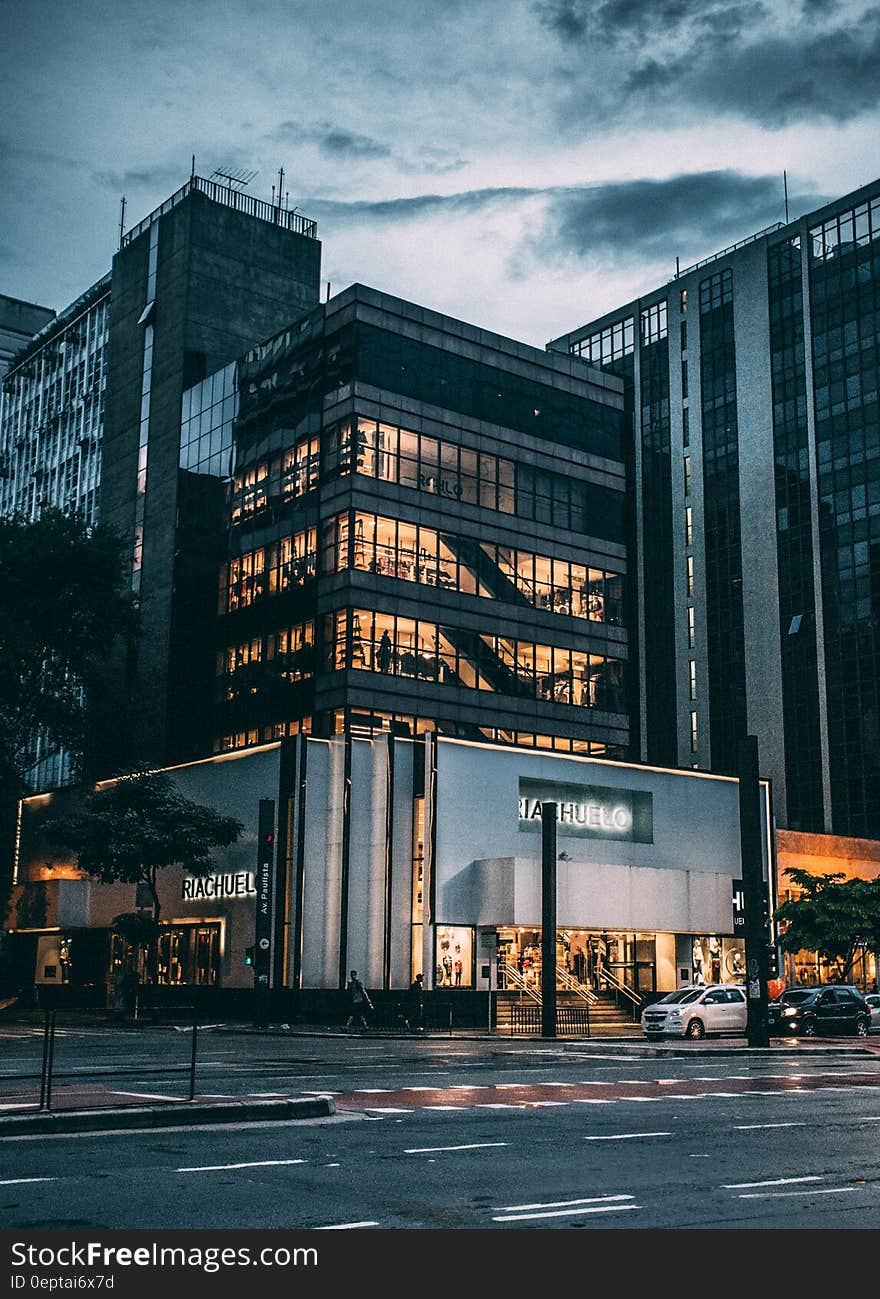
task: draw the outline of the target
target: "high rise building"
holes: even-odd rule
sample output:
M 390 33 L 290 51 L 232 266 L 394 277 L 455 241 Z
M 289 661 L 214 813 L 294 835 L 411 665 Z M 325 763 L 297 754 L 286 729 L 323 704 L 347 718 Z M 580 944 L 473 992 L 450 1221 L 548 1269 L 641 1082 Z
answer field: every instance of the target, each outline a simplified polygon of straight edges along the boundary
M 638 565 L 636 598 L 640 657 L 640 749 L 642 759 L 730 772 L 735 768 L 737 738 L 748 731 L 759 738 L 762 772 L 772 777 L 777 820 L 791 829 L 880 838 L 880 427 L 877 404 L 880 321 L 880 180 L 786 224 L 779 223 L 681 272 L 664 285 L 548 344 L 626 378 L 634 438 Z
M 567 357 L 536 349 L 356 284 L 183 394 L 180 451 L 179 521 L 171 638 L 168 757 L 176 761 L 301 733 L 440 733 L 624 758 L 629 750 L 626 481 L 622 384 Z
M 135 699 L 143 758 L 163 752 L 170 607 L 174 562 L 181 392 L 317 303 L 320 283 L 320 249 L 315 223 L 287 208 L 259 201 L 232 184 L 192 176 L 176 193 L 124 236 L 111 271 L 50 322 L 12 358 L 4 383 L 4 404 L 0 426 L 0 514 L 19 512 L 33 519 L 49 504 L 109 524 L 125 539 L 142 633 L 128 655 L 115 664 L 102 703 L 106 724 L 99 728 L 105 739 L 94 755 L 97 765 L 113 768 L 127 757 L 119 741 L 132 719 L 126 700 Z M 37 789 L 63 782 L 71 772 L 67 756 L 46 746 L 32 780 Z

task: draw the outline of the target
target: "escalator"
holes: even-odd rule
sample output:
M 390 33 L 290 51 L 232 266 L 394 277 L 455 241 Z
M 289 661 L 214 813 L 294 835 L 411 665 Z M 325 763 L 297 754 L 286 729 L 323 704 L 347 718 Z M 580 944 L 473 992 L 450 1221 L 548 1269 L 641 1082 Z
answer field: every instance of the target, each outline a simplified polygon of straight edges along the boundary
M 519 588 L 514 581 L 510 580 L 490 558 L 477 540 L 444 533 L 440 536 L 444 544 L 471 572 L 494 598 L 509 603 L 533 608 L 533 602 Z

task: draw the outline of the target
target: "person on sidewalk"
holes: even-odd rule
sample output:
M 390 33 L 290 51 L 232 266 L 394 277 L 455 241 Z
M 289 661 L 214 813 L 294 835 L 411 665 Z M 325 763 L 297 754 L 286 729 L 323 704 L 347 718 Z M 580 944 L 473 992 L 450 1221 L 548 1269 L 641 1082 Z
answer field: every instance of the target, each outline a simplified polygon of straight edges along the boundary
M 346 990 L 349 1000 L 350 1012 L 344 1027 L 346 1029 L 352 1026 L 356 1019 L 362 1028 L 368 1027 L 365 1010 L 373 1011 L 373 1006 L 366 989 L 358 977 L 356 970 L 352 970 Z
M 424 998 L 423 975 L 420 973 L 415 976 L 410 988 L 410 1004 L 408 1017 L 406 1021 L 406 1028 L 424 1032 Z

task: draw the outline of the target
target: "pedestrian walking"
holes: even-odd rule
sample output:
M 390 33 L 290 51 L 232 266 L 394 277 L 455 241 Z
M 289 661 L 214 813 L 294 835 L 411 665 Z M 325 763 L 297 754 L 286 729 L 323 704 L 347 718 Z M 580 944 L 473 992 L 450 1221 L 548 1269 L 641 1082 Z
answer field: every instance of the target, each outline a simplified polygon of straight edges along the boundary
M 356 1019 L 361 1027 L 368 1027 L 365 1010 L 373 1011 L 373 1006 L 366 989 L 358 977 L 356 970 L 352 970 L 346 989 L 349 1002 L 350 1012 L 344 1027 L 346 1029 L 353 1025 Z
M 422 974 L 416 974 L 410 988 L 410 1000 L 409 1015 L 406 1022 L 406 1026 L 417 1031 L 424 1031 L 423 1021 L 424 1017 L 424 991 Z

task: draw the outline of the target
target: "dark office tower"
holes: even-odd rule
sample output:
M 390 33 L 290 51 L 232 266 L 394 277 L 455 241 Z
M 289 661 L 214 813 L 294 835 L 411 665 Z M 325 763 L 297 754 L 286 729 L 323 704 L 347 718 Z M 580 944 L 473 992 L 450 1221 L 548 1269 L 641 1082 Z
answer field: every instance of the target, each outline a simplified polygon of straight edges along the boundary
M 126 715 L 121 694 L 108 690 L 114 720 L 109 732 L 125 742 L 127 751 L 111 744 L 96 761 L 108 768 L 132 759 L 164 761 L 174 756 L 169 743 L 169 666 L 172 644 L 172 602 L 181 548 L 178 533 L 178 466 L 182 392 L 316 304 L 319 298 L 320 248 L 314 224 L 296 213 L 255 200 L 241 191 L 193 176 L 185 186 L 125 236 L 113 263 L 100 517 L 124 536 L 130 548 L 130 581 L 138 607 L 139 631 L 125 668 L 117 667 L 133 704 Z M 207 437 L 207 460 L 215 469 L 218 462 Z
M 880 431 L 878 427 L 878 309 L 880 305 L 880 185 L 879 180 L 787 225 L 779 223 L 684 271 L 655 291 L 550 344 L 551 348 L 587 355 L 594 341 L 655 310 L 666 311 L 671 481 L 649 471 L 657 424 L 653 403 L 645 400 L 645 339 L 634 357 L 633 441 L 641 472 L 637 474 L 639 635 L 642 648 L 643 758 L 653 760 L 669 746 L 680 764 L 732 771 L 738 735 L 758 735 L 762 772 L 772 777 L 777 822 L 788 829 L 880 838 Z M 651 706 L 664 663 L 675 663 L 675 716 Z M 650 369 L 652 390 L 662 393 L 663 377 Z M 675 646 L 673 656 L 656 651 L 662 644 Z M 671 518 L 671 545 L 662 545 Z
M 184 395 L 181 470 L 194 481 L 214 472 L 202 456 L 206 426 L 234 463 L 229 504 L 231 525 L 214 636 L 197 652 L 217 694 L 210 720 L 214 751 L 244 747 L 298 732 L 418 735 L 425 730 L 572 752 L 627 757 L 629 737 L 624 681 L 628 639 L 623 614 L 627 565 L 622 384 L 569 358 L 547 353 L 357 285 Z M 188 710 L 193 752 L 205 743 L 200 710 Z
M 639 683 L 632 682 L 633 753 L 659 765 L 677 765 L 675 730 L 676 691 L 673 622 L 669 612 L 673 602 L 669 352 L 667 303 L 663 300 L 638 311 L 631 311 L 569 336 L 565 349 L 584 361 L 624 380 L 628 424 L 640 431 L 636 446 L 631 441 L 625 452 L 635 489 L 630 502 L 630 533 L 637 538 L 642 578 L 638 585 L 631 579 L 628 592 L 629 624 L 640 628 L 640 655 L 630 646 L 630 672 L 639 674 Z M 551 347 L 565 346 L 566 339 Z

